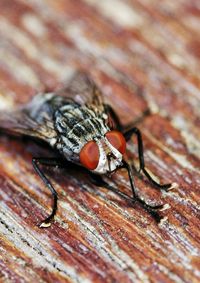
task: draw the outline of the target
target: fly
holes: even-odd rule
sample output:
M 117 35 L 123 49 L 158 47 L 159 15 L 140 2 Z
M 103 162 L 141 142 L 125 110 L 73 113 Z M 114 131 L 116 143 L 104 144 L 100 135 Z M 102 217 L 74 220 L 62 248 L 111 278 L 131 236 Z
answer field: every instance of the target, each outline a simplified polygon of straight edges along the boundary
M 138 197 L 136 193 L 131 165 L 125 160 L 126 144 L 134 134 L 136 136 L 138 145 L 139 165 L 140 165 L 139 172 L 142 172 L 153 185 L 159 189 L 168 190 L 174 186 L 174 184 L 167 184 L 161 185 L 154 180 L 146 170 L 144 161 L 142 136 L 138 128 L 134 127 L 124 131 L 118 117 L 111 106 L 103 103 L 101 92 L 92 80 L 84 72 L 78 72 L 73 77 L 66 88 L 57 92 L 39 94 L 32 99 L 29 103 L 13 112 L 0 113 L 0 129 L 11 134 L 19 134 L 29 136 L 43 141 L 47 143 L 61 154 L 63 158 L 68 161 L 84 167 L 92 173 L 93 178 L 96 178 L 96 184 L 101 184 L 101 175 L 109 175 L 122 167 L 127 170 L 132 191 L 132 199 L 139 201 L 147 210 L 160 209 L 164 207 L 162 205 L 156 206 L 150 206 Z M 49 216 L 41 222 L 40 227 L 49 227 L 57 211 L 57 193 L 52 185 L 41 169 L 39 165 L 54 166 L 59 166 L 63 162 L 58 158 L 33 158 L 32 163 L 34 168 L 52 194 L 53 200 L 52 210 Z

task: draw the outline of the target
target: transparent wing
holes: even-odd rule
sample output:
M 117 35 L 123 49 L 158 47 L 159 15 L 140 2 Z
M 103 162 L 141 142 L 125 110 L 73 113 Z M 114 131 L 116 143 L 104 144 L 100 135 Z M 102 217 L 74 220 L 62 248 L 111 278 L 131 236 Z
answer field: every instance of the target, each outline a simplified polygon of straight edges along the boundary
M 48 141 L 56 136 L 56 132 L 55 132 L 53 123 L 52 114 L 52 109 L 53 101 L 55 104 L 55 97 L 53 93 L 49 93 L 47 94 L 39 94 L 34 97 L 32 101 L 25 105 L 13 111 L 0 112 L 0 131 L 6 132 L 10 134 L 18 135 L 18 134 L 35 137 L 43 140 Z
M 69 99 L 70 98 L 74 101 L 82 105 L 86 104 L 87 105 L 91 105 L 91 104 L 100 108 L 104 107 L 103 106 L 103 102 L 102 93 L 94 82 L 86 73 L 82 72 L 76 72 L 72 77 L 65 87 L 61 90 L 56 93 L 60 95 Z
M 57 134 L 54 127 L 54 114 L 57 109 L 67 103 L 74 101 L 80 104 L 93 105 L 97 107 L 98 111 L 103 111 L 102 95 L 98 88 L 95 84 L 86 74 L 82 72 L 77 72 L 71 79 L 64 88 L 56 92 L 51 93 L 39 94 L 34 97 L 29 103 L 13 111 L 4 112 L 0 112 L 0 130 L 12 134 L 18 134 L 30 136 L 44 140 L 51 143 L 51 140 L 57 137 Z

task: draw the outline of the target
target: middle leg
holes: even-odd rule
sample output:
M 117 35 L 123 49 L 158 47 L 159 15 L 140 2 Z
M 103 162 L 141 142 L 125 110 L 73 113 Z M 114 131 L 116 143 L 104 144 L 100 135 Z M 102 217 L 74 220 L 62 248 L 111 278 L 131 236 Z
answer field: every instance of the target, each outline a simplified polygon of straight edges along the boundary
M 46 186 L 51 192 L 53 199 L 53 203 L 52 210 L 50 214 L 46 219 L 42 221 L 39 227 L 44 228 L 48 227 L 51 225 L 51 221 L 52 221 L 56 213 L 57 209 L 57 201 L 58 199 L 56 190 L 54 188 L 51 183 L 45 175 L 39 166 L 40 165 L 51 166 L 55 167 L 59 167 L 63 166 L 63 164 L 59 158 L 33 158 L 32 161 L 33 166 L 35 170 L 40 177 L 43 181 Z
M 145 164 L 143 150 L 143 144 L 142 137 L 141 133 L 138 128 L 134 127 L 132 128 L 124 133 L 124 134 L 126 141 L 130 140 L 130 139 L 133 134 L 136 135 L 137 139 L 138 146 L 138 150 L 139 162 L 140 165 L 139 172 L 141 172 L 141 170 L 150 182 L 153 185 L 157 188 L 159 189 L 168 190 L 172 187 L 172 184 L 163 184 L 163 185 L 156 182 L 150 175 L 147 171 L 145 167 Z

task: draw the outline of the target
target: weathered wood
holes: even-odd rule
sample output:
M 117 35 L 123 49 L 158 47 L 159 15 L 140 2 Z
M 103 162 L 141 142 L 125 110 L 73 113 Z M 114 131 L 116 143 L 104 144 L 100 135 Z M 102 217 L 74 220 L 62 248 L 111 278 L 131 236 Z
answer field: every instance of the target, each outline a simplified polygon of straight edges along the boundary
M 160 213 L 165 219 L 158 225 L 154 220 L 138 203 L 131 205 L 129 201 L 104 188 L 98 188 L 90 183 L 87 173 L 74 167 L 54 170 L 50 168 L 45 170 L 59 193 L 59 209 L 54 223 L 47 229 L 40 229 L 37 225 L 45 216 L 51 204 L 50 194 L 36 175 L 31 164 L 31 156 L 50 156 L 52 152 L 28 140 L 0 136 L 0 282 L 180 282 L 200 282 L 200 223 L 199 219 L 200 191 L 200 129 L 200 75 L 199 53 L 200 13 L 198 1 L 112 0 L 58 0 L 36 0 L 32 1 L 16 0 L 0 0 L 0 110 L 6 109 L 24 103 L 40 91 L 57 89 L 61 87 L 72 71 L 80 68 L 91 74 L 102 90 L 105 98 L 116 110 L 124 124 L 137 120 L 146 109 L 150 108 L 152 113 L 137 125 L 143 131 L 146 163 L 150 172 L 159 178 L 161 182 L 175 182 L 179 184 L 178 188 L 167 193 L 159 192 L 145 180 L 136 179 L 139 194 L 152 204 L 169 203 L 171 208 Z M 126 172 L 121 171 L 114 175 L 111 184 L 126 194 L 131 195 Z M 136 146 L 131 141 L 128 147 L 129 158 L 137 162 Z

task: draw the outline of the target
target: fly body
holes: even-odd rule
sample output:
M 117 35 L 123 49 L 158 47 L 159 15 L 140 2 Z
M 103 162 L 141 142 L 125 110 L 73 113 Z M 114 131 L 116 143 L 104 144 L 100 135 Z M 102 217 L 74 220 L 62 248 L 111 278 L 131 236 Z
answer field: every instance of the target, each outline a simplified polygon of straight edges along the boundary
M 33 100 L 21 108 L 11 112 L 0 113 L 0 129 L 11 134 L 19 134 L 28 136 L 45 141 L 61 154 L 65 159 L 89 170 L 94 178 L 96 174 L 100 175 L 109 174 L 120 168 L 125 168 L 128 173 L 134 201 L 137 200 L 150 212 L 156 209 L 162 208 L 162 206 L 153 207 L 147 204 L 136 195 L 135 190 L 135 186 L 133 180 L 132 167 L 126 160 L 126 144 L 130 139 L 133 134 L 137 136 L 140 169 L 153 185 L 161 189 L 170 189 L 173 185 L 169 184 L 163 185 L 158 184 L 149 174 L 145 168 L 143 153 L 143 146 L 141 133 L 137 128 L 133 127 L 124 131 L 118 117 L 110 105 L 104 104 L 101 93 L 93 81 L 84 73 L 78 71 L 64 89 L 54 93 L 39 94 L 33 98 Z M 39 167 L 40 164 L 46 165 L 57 166 L 62 162 L 58 158 L 54 159 L 50 158 L 33 158 L 33 167 L 45 183 L 52 193 L 54 201 L 51 214 L 43 221 L 40 227 L 48 227 L 53 219 L 57 209 L 57 194 L 50 182 Z
M 122 155 L 124 152 L 120 152 L 120 149 L 114 147 L 112 138 L 117 139 L 115 132 L 110 129 L 107 123 L 107 114 L 103 111 L 99 111 L 97 107 L 86 105 L 82 106 L 77 103 L 70 103 L 59 108 L 55 113 L 55 128 L 58 134 L 58 140 L 55 144 L 55 146 L 68 160 L 79 164 L 96 173 L 101 174 L 109 173 L 115 170 L 120 165 L 122 165 Z M 122 135 L 121 135 L 122 142 L 126 143 Z M 125 151 L 125 145 L 123 150 Z M 110 158 L 106 157 L 110 156 Z
M 70 103 L 67 105 L 65 105 L 57 110 L 55 113 L 55 128 L 58 134 L 59 138 L 56 147 L 66 158 L 72 161 L 79 163 L 79 155 L 82 148 L 88 142 L 100 137 L 104 136 L 109 129 L 104 120 L 101 113 L 99 113 L 97 109 L 87 106 L 82 106 L 76 103 Z

